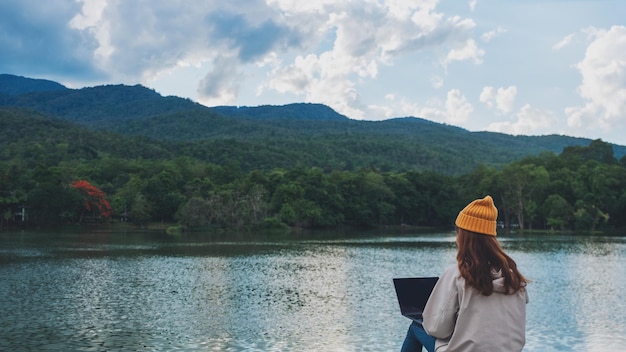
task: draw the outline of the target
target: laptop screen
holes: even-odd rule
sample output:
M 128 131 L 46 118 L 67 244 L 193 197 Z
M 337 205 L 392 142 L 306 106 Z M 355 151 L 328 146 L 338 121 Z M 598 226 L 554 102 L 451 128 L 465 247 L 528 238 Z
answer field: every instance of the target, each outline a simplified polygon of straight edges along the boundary
M 429 297 L 439 277 L 420 277 L 418 278 L 395 278 L 393 279 L 396 292 L 402 315 L 410 317 L 416 315 L 421 316 Z

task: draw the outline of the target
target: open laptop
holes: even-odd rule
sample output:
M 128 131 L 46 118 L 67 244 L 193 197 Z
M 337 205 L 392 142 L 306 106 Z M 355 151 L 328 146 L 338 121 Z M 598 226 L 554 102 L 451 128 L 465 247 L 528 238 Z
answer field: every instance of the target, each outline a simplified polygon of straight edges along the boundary
M 394 278 L 393 280 L 401 312 L 402 315 L 420 323 L 423 322 L 422 314 L 429 297 L 439 277 L 419 277 L 417 278 Z

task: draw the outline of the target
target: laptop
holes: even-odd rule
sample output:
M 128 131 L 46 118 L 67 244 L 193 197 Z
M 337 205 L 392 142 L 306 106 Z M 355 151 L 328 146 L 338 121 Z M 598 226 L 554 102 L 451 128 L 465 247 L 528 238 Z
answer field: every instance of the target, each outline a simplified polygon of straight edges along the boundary
M 419 277 L 417 278 L 394 278 L 393 280 L 401 312 L 402 315 L 417 322 L 422 323 L 423 321 L 422 314 L 429 297 L 439 277 Z

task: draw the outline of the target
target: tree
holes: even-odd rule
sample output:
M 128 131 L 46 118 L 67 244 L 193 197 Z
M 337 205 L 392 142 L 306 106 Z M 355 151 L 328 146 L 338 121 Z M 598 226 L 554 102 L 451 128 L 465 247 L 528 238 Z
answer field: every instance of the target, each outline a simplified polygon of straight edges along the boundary
M 405 176 L 404 174 L 398 174 L 390 173 L 384 175 L 385 179 L 385 182 L 395 195 L 395 217 L 392 221 L 393 223 L 402 225 L 409 222 L 412 217 L 412 201 L 417 198 L 417 193 Z
M 149 222 L 151 218 L 152 208 L 152 204 L 141 194 L 137 194 L 131 202 L 131 208 L 128 214 L 131 221 L 135 224 L 142 226 Z
M 573 217 L 573 210 L 571 205 L 567 201 L 567 200 L 558 194 L 551 194 L 545 201 L 543 205 L 543 212 L 546 217 L 546 225 L 551 228 L 555 228 L 561 230 L 565 229 L 569 224 Z
M 617 164 L 618 162 L 614 155 L 613 148 L 610 144 L 598 139 L 592 141 L 589 146 L 570 146 L 564 148 L 561 157 L 567 160 L 576 160 L 582 163 L 593 160 L 601 163 L 610 164 Z
M 225 189 L 212 193 L 207 200 L 208 212 L 207 214 L 209 223 L 214 223 L 219 227 L 240 231 L 246 228 L 254 228 L 264 220 L 267 206 L 266 197 L 267 192 L 262 186 L 258 185 L 247 190 L 229 189 Z
M 2 231 L 5 223 L 10 221 L 13 216 L 14 211 L 20 204 L 26 200 L 26 194 L 24 190 L 19 187 L 18 182 L 20 178 L 21 170 L 14 165 L 5 165 L 4 163 L 0 163 L 0 231 Z
M 146 182 L 139 174 L 131 174 L 129 180 L 116 191 L 113 197 L 113 202 L 116 213 L 120 214 L 123 221 L 126 221 L 133 209 L 133 205 L 136 204 L 143 206 L 143 203 L 147 203 L 146 207 L 134 212 L 141 215 L 142 220 L 146 211 L 150 211 L 151 206 L 142 193 L 142 191 Z M 138 200 L 140 195 L 142 198 Z
M 576 170 L 573 187 L 576 198 L 575 204 L 576 208 L 575 215 L 576 227 L 580 229 L 591 230 L 595 230 L 597 226 L 607 224 L 611 213 L 620 217 L 624 215 L 615 212 L 619 209 L 620 195 L 619 189 L 623 187 L 626 174 L 626 170 L 619 166 L 603 164 L 591 159 Z
M 76 180 L 71 183 L 72 187 L 78 190 L 83 198 L 84 209 L 95 215 L 106 219 L 110 218 L 112 214 L 111 207 L 104 193 L 98 188 L 84 180 Z M 79 222 L 82 221 L 84 213 L 81 212 Z
M 416 196 L 412 206 L 414 209 L 412 212 L 413 221 L 411 223 L 416 225 L 435 226 L 448 226 L 454 219 L 459 210 L 466 204 L 464 197 L 470 199 L 472 196 L 465 195 L 460 198 L 456 179 L 431 172 L 416 173 L 418 172 L 409 172 L 406 176 L 414 189 Z
M 210 219 L 209 220 L 210 205 L 208 201 L 199 197 L 192 197 L 184 204 L 178 212 L 177 215 L 178 222 L 186 228 L 190 229 L 204 227 L 209 225 Z
M 161 221 L 171 220 L 178 209 L 184 203 L 185 199 L 181 192 L 179 187 L 181 176 L 178 172 L 170 170 L 163 170 L 147 179 L 142 192 L 147 198 L 153 206 L 153 212 L 152 216 Z
M 50 167 L 43 165 L 38 165 L 32 172 L 22 176 L 30 179 L 23 185 L 27 193 L 25 205 L 28 210 L 28 221 L 40 224 L 57 224 L 65 220 L 71 219 L 76 217 L 80 211 L 82 198 L 79 192 L 70 185 L 70 181 L 66 179 L 68 175 L 64 175 L 58 167 Z
M 364 198 L 365 203 L 372 212 L 373 218 L 371 224 L 374 225 L 383 225 L 395 211 L 394 201 L 395 203 L 395 195 L 385 182 L 384 178 L 380 173 L 373 171 L 368 171 L 366 172 L 361 172 L 358 174 L 362 177 L 360 181 L 360 193 Z
M 524 230 L 527 221 L 526 216 L 531 220 L 536 216 L 536 206 L 529 207 L 530 204 L 534 202 L 535 197 L 539 194 L 541 194 L 548 184 L 549 180 L 549 174 L 543 166 L 539 166 L 532 164 L 525 164 L 517 162 L 507 165 L 503 170 L 502 179 L 507 187 L 504 194 L 506 202 L 517 218 L 521 230 Z
M 305 189 L 297 182 L 289 181 L 278 186 L 273 196 L 271 201 L 273 208 L 277 210 L 280 220 L 289 225 L 299 227 L 309 227 L 318 220 L 321 215 L 321 210 L 319 206 L 305 197 Z

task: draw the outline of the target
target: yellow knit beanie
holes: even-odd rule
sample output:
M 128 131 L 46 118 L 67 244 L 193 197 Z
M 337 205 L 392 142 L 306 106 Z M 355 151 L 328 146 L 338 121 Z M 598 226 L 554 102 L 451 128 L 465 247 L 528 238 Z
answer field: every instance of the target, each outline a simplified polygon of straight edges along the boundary
M 498 211 L 494 204 L 491 196 L 487 195 L 484 199 L 476 199 L 466 206 L 459 214 L 455 222 L 456 226 L 463 229 L 474 232 L 494 236 L 496 236 L 496 223 Z

